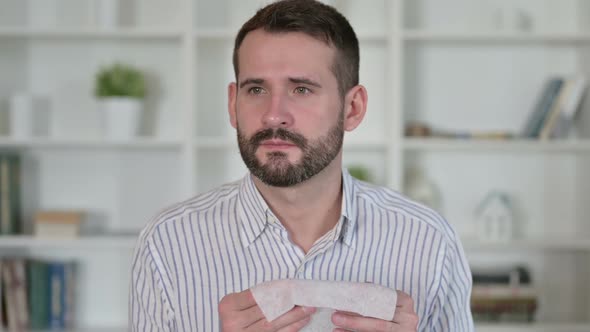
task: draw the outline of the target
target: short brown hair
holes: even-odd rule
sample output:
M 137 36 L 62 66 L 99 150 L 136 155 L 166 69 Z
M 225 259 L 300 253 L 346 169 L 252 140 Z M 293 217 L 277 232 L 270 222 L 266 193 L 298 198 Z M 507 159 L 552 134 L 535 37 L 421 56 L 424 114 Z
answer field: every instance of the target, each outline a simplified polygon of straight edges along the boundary
M 244 39 L 249 32 L 262 28 L 266 31 L 274 33 L 295 32 L 301 32 L 336 48 L 336 56 L 331 69 L 337 79 L 339 92 L 342 96 L 359 82 L 359 49 L 358 40 L 354 31 L 347 19 L 334 8 L 314 0 L 281 0 L 258 10 L 255 15 L 244 24 L 236 36 L 233 53 L 233 65 L 237 82 L 239 72 L 238 51 Z

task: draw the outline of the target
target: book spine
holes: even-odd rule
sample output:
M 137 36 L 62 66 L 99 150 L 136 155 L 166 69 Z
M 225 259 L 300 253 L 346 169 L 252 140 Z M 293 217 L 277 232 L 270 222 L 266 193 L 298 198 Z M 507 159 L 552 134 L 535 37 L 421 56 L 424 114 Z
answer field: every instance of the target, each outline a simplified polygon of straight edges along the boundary
M 49 300 L 49 287 L 48 266 L 46 263 L 39 261 L 29 261 L 28 267 L 29 269 L 29 293 L 30 315 L 30 324 L 32 329 L 47 329 L 49 326 L 49 309 L 50 305 Z
M 3 260 L 0 260 L 0 331 L 4 330 L 3 329 L 4 324 L 5 320 L 5 307 L 4 303 L 5 299 L 5 293 L 3 285 L 4 285 L 3 278 L 3 270 L 5 269 L 5 265 Z
M 17 330 L 17 308 L 15 296 L 14 275 L 14 269 L 12 260 L 5 260 L 4 265 L 2 277 L 4 285 L 5 293 L 6 318 L 7 326 L 9 330 Z
M 19 155 L 15 154 L 16 155 L 11 156 L 10 169 L 10 190 L 11 194 L 10 198 L 11 208 L 12 215 L 11 216 L 13 234 L 21 234 L 23 230 L 23 226 L 21 208 L 21 179 L 20 175 L 21 171 L 21 161 Z
M 563 79 L 554 79 L 551 83 L 547 98 L 545 100 L 541 108 L 541 116 L 536 119 L 536 122 L 533 127 L 532 137 L 537 138 L 540 136 L 543 127 L 554 105 L 557 101 L 559 93 L 563 85 Z
M 26 288 L 26 279 L 24 261 L 20 260 L 12 260 L 6 262 L 5 270 L 3 268 L 3 275 L 6 292 L 6 302 L 8 329 L 11 331 L 23 331 L 27 329 L 28 325 L 28 310 Z
M 4 155 L 0 155 L 0 234 L 5 235 L 11 234 L 10 208 L 9 199 L 9 187 L 8 158 Z
M 568 97 L 571 92 L 573 82 L 571 79 L 564 81 L 554 102 L 544 121 L 541 129 L 539 134 L 539 138 L 543 140 L 549 139 L 552 131 L 553 131 L 556 125 L 557 120 Z
M 64 320 L 66 328 L 74 328 L 75 303 L 76 281 L 75 283 L 76 276 L 76 267 L 74 263 L 71 262 L 66 265 L 66 272 L 65 299 L 65 313 Z
M 20 329 L 25 330 L 29 327 L 29 308 L 27 298 L 27 289 L 26 268 L 26 264 L 24 259 L 17 259 L 14 263 L 14 272 L 16 284 L 16 299 L 17 305 L 18 325 Z
M 50 313 L 50 328 L 55 329 L 62 329 L 66 328 L 65 323 L 65 313 L 64 309 L 65 303 L 65 274 L 64 265 L 61 263 L 54 262 L 50 264 L 49 282 L 51 286 L 50 289 L 50 298 L 51 302 Z
M 550 109 L 554 98 L 560 87 L 562 80 L 558 78 L 552 78 L 546 82 L 541 93 L 538 97 L 533 109 L 525 124 L 525 127 L 522 135 L 527 138 L 536 138 L 538 135 L 542 126 L 546 114 Z
M 20 211 L 21 207 L 20 202 L 20 160 L 18 155 L 1 154 L 0 157 L 0 234 L 7 235 L 12 235 L 20 233 L 21 223 L 21 216 Z
M 553 138 L 566 138 L 572 125 L 577 111 L 579 110 L 581 101 L 583 100 L 587 87 L 587 80 L 584 76 L 579 78 L 575 79 L 571 92 L 564 104 L 561 112 L 556 122 L 556 124 L 550 136 Z

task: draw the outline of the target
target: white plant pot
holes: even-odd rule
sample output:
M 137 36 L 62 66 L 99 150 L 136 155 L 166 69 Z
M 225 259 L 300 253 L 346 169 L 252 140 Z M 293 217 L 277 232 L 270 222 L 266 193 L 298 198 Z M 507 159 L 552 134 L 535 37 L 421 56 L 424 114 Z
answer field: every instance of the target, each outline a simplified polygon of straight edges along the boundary
M 141 115 L 143 107 L 142 101 L 140 99 L 125 97 L 112 97 L 108 98 L 104 98 L 100 100 L 100 111 L 103 121 L 103 127 L 106 139 L 114 140 L 127 140 L 136 137 L 139 131 Z

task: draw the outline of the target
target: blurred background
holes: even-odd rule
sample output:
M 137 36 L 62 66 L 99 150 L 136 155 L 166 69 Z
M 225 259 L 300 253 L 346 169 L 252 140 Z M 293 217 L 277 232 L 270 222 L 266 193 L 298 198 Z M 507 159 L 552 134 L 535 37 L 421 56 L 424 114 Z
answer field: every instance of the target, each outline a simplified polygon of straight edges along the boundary
M 231 57 L 234 36 L 242 23 L 267 1 L 243 0 L 0 0 L 0 237 L 2 326 L 15 330 L 126 331 L 130 259 L 140 230 L 158 211 L 171 204 L 243 176 L 246 172 L 236 146 L 235 134 L 228 121 L 226 89 L 233 76 Z M 359 36 L 361 47 L 361 82 L 369 91 L 368 113 L 361 127 L 345 137 L 345 164 L 356 177 L 399 190 L 441 212 L 460 234 L 475 278 L 471 304 L 479 331 L 590 331 L 590 103 L 586 97 L 590 72 L 590 0 L 325 0 L 347 16 Z

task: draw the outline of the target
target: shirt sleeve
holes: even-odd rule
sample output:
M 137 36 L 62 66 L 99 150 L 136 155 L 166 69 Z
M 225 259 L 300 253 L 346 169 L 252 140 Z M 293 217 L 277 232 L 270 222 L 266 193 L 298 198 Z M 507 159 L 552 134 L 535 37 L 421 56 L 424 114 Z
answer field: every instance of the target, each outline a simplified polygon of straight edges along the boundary
M 142 238 L 134 253 L 131 275 L 131 282 L 129 300 L 129 331 L 137 332 L 144 331 L 161 331 L 172 332 L 177 331 L 174 319 L 174 313 L 170 305 L 170 299 L 168 291 L 170 287 L 164 268 L 159 260 L 159 256 L 150 249 L 150 242 Z
M 475 330 L 470 307 L 470 298 L 472 286 L 472 275 L 460 241 L 456 240 L 443 247 L 445 251 L 443 261 L 439 286 L 430 313 L 428 327 L 428 331 L 447 331 L 470 332 Z

